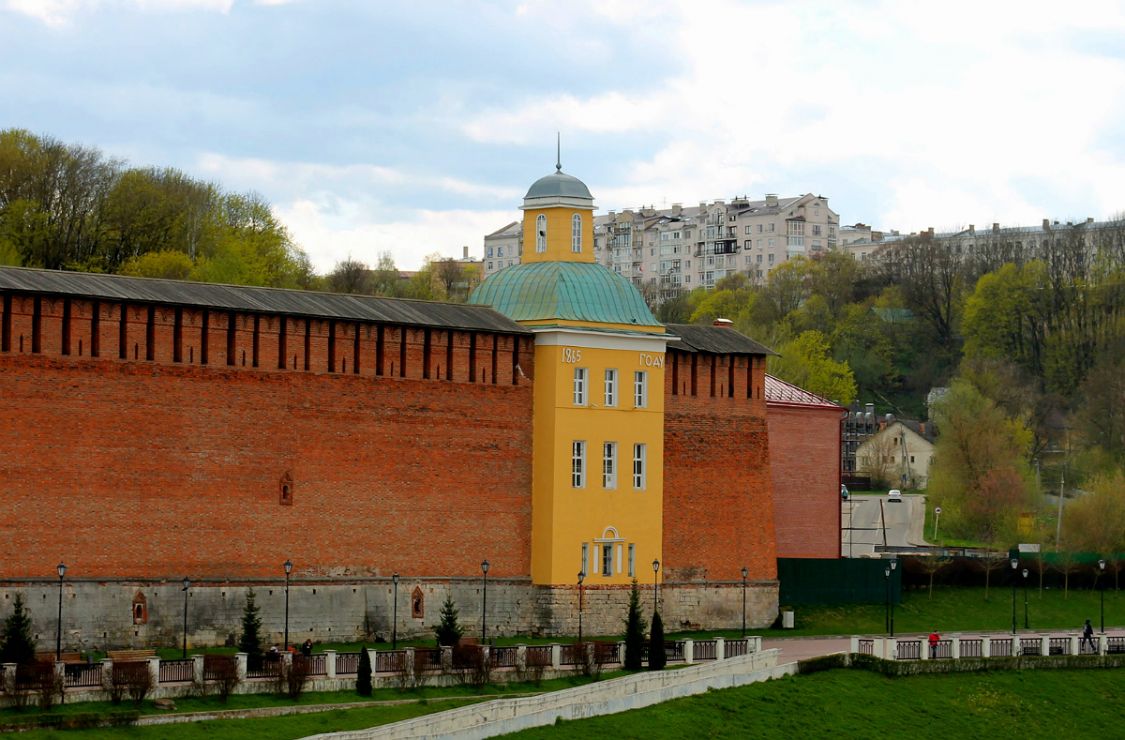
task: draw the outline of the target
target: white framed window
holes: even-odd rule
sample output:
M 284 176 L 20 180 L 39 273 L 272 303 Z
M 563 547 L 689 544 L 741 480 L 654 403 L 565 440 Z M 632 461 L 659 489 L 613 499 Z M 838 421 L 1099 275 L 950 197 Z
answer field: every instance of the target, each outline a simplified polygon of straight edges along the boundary
M 601 574 L 605 577 L 609 577 L 613 575 L 613 543 L 603 543 L 602 548 L 602 565 Z
M 617 476 L 617 442 L 603 442 L 603 464 L 602 479 L 603 489 L 611 490 L 616 488 Z
M 633 461 L 633 488 L 636 490 L 644 490 L 646 486 L 647 469 L 646 460 L 646 446 L 643 442 L 634 444 Z
M 547 240 L 546 242 L 547 225 L 545 215 L 541 214 L 536 217 L 536 251 L 541 253 L 546 251 Z
M 604 403 L 606 407 L 615 407 L 617 404 L 617 383 L 618 377 L 616 369 L 605 369 L 604 398 Z
M 647 408 L 647 371 L 635 371 L 634 376 L 634 406 L 637 408 Z
M 492 258 L 494 253 L 493 246 L 492 248 L 491 246 L 487 248 L 487 257 Z
M 572 487 L 577 488 L 584 488 L 586 479 L 586 443 L 583 441 L 572 441 Z
M 585 406 L 587 403 L 587 391 L 588 369 L 579 367 L 574 369 L 573 392 L 573 396 L 574 404 L 578 406 Z
M 628 544 L 628 576 L 631 578 L 635 577 L 635 544 Z
M 582 251 L 582 219 L 580 214 L 574 214 L 572 217 L 572 252 L 579 253 Z

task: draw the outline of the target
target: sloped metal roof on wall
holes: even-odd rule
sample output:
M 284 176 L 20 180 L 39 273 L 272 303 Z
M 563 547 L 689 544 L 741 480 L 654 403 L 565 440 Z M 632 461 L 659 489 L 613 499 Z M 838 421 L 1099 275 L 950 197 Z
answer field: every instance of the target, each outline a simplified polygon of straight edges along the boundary
M 692 352 L 703 352 L 723 354 L 776 355 L 772 350 L 729 327 L 704 326 L 689 324 L 666 324 L 666 330 L 682 340 L 672 348 Z
M 0 290 L 203 308 L 262 313 L 284 314 L 315 318 L 376 322 L 403 325 L 413 325 L 525 335 L 528 330 L 489 307 L 408 299 L 386 298 L 285 289 L 229 285 L 25 268 L 0 267 Z
M 766 373 L 765 380 L 765 396 L 768 404 L 778 403 L 776 404 L 836 409 L 846 411 L 844 407 L 792 384 Z

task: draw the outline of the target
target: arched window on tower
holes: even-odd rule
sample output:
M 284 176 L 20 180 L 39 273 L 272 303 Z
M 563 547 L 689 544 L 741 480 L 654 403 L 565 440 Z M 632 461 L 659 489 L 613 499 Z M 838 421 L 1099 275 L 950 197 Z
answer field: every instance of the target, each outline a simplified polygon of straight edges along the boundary
M 545 215 L 541 214 L 536 217 L 536 251 L 540 253 L 545 252 L 547 244 L 546 239 L 546 233 L 547 225 Z
M 577 253 L 582 253 L 582 219 L 580 214 L 574 214 L 572 217 L 572 252 Z

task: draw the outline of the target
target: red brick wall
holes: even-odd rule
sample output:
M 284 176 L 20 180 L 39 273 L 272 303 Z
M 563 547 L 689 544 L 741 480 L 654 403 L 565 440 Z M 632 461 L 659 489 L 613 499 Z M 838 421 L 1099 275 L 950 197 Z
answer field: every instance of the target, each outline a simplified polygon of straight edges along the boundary
M 774 490 L 774 513 L 778 557 L 835 558 L 840 557 L 840 421 L 842 410 L 768 404 L 768 424 L 770 440 L 770 458 Z
M 387 363 L 396 362 L 396 376 L 375 377 L 375 329 L 369 345 L 361 325 L 361 375 L 353 375 L 355 324 L 336 322 L 336 374 L 327 374 L 329 323 L 313 320 L 311 364 L 323 374 L 291 371 L 292 356 L 303 369 L 305 321 L 289 319 L 286 352 L 291 369 L 277 370 L 279 318 L 258 316 L 259 370 L 252 369 L 255 316 L 236 314 L 235 366 L 226 365 L 228 313 L 209 312 L 209 365 L 200 366 L 201 311 L 182 310 L 182 362 L 173 363 L 175 308 L 156 307 L 152 328 L 154 362 L 146 362 L 149 307 L 128 305 L 128 361 L 119 361 L 119 306 L 103 300 L 99 308 L 100 359 L 89 358 L 91 325 L 73 320 L 80 305 L 89 315 L 93 304 L 71 300 L 71 355 L 60 355 L 63 300 L 40 314 L 45 353 L 31 354 L 33 299 L 12 295 L 12 349 L 0 354 L 0 478 L 4 483 L 0 521 L 0 562 L 6 576 L 27 577 L 50 574 L 61 559 L 75 577 L 245 578 L 274 576 L 287 557 L 305 574 L 477 576 L 481 559 L 488 558 L 496 576 L 529 576 L 531 385 L 510 380 L 515 337 L 500 336 L 499 383 L 468 382 L 467 338 L 455 339 L 454 382 L 435 379 L 439 356 L 444 379 L 448 332 L 432 331 L 447 343 L 434 353 L 434 380 L 420 381 L 423 329 L 407 329 L 408 379 L 397 378 L 400 331 L 385 326 Z M 293 476 L 293 505 L 280 504 L 279 481 L 287 471 Z M 522 338 L 518 360 L 527 377 L 532 375 L 531 339 Z M 477 346 L 491 347 L 491 335 L 477 335 Z M 24 353 L 17 352 L 20 335 L 26 335 Z
M 764 364 L 747 358 L 669 351 L 665 376 L 664 505 L 663 569 L 666 581 L 741 580 L 741 567 L 748 567 L 750 580 L 771 580 L 776 578 L 772 498 L 768 459 L 770 449 L 764 405 L 753 391 L 764 383 Z M 691 395 L 691 369 L 693 358 L 696 366 L 696 395 Z M 730 396 L 731 361 L 734 365 L 734 396 Z M 673 394 L 673 381 L 679 385 Z

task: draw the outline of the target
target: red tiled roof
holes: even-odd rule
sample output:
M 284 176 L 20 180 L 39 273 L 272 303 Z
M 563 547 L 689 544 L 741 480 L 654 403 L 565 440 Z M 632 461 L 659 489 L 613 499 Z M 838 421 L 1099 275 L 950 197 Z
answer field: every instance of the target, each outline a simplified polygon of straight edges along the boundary
M 792 384 L 786 382 L 766 373 L 765 380 L 765 393 L 767 404 L 775 404 L 839 409 L 843 411 L 843 407 Z

